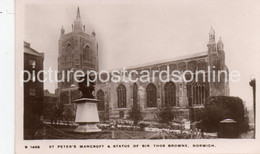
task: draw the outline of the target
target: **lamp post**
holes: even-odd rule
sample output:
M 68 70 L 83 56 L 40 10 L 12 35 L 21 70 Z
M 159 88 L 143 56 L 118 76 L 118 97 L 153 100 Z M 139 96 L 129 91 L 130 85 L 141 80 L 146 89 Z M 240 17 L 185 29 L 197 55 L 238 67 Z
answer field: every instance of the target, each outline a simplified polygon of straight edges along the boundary
M 254 119 L 254 128 L 256 131 L 256 111 L 255 108 L 256 110 L 255 104 L 255 100 L 256 86 L 256 79 L 253 77 L 249 83 L 253 90 L 253 105 Z M 255 135 L 255 130 L 254 132 L 254 137 Z

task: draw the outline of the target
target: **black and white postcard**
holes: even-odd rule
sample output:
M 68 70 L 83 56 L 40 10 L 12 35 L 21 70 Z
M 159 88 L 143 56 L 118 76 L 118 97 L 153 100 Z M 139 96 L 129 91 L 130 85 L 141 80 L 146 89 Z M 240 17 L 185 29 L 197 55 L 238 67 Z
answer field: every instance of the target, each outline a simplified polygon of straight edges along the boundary
M 33 1 L 16 1 L 15 28 L 16 35 L 15 45 L 16 86 L 15 101 L 15 141 L 17 154 L 49 153 L 149 153 L 259 153 L 259 137 L 257 130 L 257 124 L 256 82 L 258 67 L 260 36 L 260 3 L 256 1 L 194 1 L 124 0 L 78 1 L 74 0 L 60 1 L 39 0 Z

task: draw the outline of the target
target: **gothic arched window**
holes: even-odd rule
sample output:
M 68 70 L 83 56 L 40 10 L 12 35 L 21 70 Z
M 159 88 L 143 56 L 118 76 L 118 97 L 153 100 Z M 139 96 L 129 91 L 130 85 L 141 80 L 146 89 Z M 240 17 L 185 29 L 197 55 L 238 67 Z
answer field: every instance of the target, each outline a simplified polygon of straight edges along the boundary
M 176 106 L 176 87 L 174 83 L 172 82 L 167 82 L 165 85 L 164 89 L 165 91 L 165 105 L 166 107 L 170 106 L 168 107 Z
M 97 93 L 97 98 L 99 101 L 97 107 L 98 107 L 98 111 L 104 111 L 105 107 L 105 105 L 104 92 L 101 90 L 100 89 Z
M 68 43 L 67 46 L 66 50 L 69 51 L 73 49 L 73 47 L 71 43 Z
M 86 45 L 83 50 L 83 59 L 86 60 L 90 60 L 90 55 L 91 53 L 90 46 Z
M 193 94 L 192 93 L 192 85 L 188 84 L 186 86 L 187 90 L 187 94 L 188 102 L 189 107 L 193 106 L 192 105 Z
M 151 83 L 147 86 L 146 90 L 147 98 L 147 107 L 157 107 L 157 90 L 155 85 Z
M 117 88 L 118 102 L 118 108 L 126 108 L 126 87 L 122 84 L 120 84 Z
M 133 86 L 133 105 L 137 105 L 138 91 L 138 87 L 136 83 L 134 83 Z
M 210 95 L 209 86 L 207 86 L 209 85 L 205 86 L 204 90 L 205 88 L 205 99 L 209 97 Z
M 197 84 L 196 89 L 196 104 L 199 104 L 199 86 Z

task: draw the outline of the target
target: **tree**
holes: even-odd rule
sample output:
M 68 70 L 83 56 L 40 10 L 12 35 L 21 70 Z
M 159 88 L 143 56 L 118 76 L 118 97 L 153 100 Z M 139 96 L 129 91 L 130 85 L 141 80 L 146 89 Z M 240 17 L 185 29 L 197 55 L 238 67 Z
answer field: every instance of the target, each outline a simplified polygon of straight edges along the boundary
M 201 126 L 204 131 L 211 132 L 216 132 L 219 130 L 220 122 L 221 121 L 225 119 L 232 119 L 236 121 L 237 123 L 237 129 L 238 133 L 241 133 L 247 131 L 248 127 L 248 123 L 246 121 L 246 116 L 244 108 L 243 102 L 240 98 L 236 97 L 222 96 L 213 96 L 208 98 L 205 102 L 205 107 L 204 114 L 202 120 L 202 124 Z
M 56 121 L 63 118 L 64 106 L 65 105 L 60 103 L 56 105 L 54 111 L 54 117 L 55 121 Z
M 73 112 L 70 108 L 67 108 L 64 113 L 64 118 L 66 119 L 67 123 L 68 124 L 69 124 L 69 120 L 74 119 Z
M 46 103 L 44 108 L 43 111 L 44 119 L 48 119 L 51 120 L 51 124 L 52 124 L 54 119 L 55 119 L 55 104 L 51 103 Z
M 109 118 L 111 107 L 110 109 L 109 103 L 106 103 L 105 106 L 104 119 L 104 121 L 109 120 Z
M 129 116 L 132 121 L 133 119 L 134 125 L 137 125 L 138 124 L 140 120 L 142 120 L 143 117 L 142 116 L 141 108 L 139 104 L 136 104 L 135 106 L 134 104 L 129 112 Z

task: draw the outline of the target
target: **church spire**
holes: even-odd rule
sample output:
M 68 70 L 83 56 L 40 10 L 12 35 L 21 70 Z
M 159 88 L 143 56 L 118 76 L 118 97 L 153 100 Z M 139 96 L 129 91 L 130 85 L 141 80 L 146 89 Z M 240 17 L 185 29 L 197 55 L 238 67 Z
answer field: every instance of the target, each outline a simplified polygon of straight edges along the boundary
M 77 9 L 77 15 L 75 20 L 74 21 L 74 26 L 73 31 L 83 31 L 82 24 L 81 20 L 79 6 Z
M 77 15 L 76 19 L 80 19 L 81 17 L 80 18 L 80 13 L 79 6 L 77 10 Z

